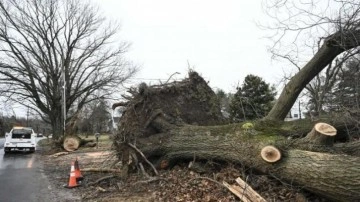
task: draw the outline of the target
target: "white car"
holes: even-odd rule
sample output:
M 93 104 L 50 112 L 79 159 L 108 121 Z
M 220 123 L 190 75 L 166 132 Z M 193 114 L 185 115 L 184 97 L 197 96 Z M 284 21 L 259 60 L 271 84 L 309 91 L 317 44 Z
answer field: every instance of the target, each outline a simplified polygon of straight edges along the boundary
M 4 148 L 4 152 L 7 153 L 11 152 L 13 150 L 20 150 L 34 152 L 36 149 L 36 135 L 31 127 L 13 127 L 10 133 L 6 133 L 5 138 Z

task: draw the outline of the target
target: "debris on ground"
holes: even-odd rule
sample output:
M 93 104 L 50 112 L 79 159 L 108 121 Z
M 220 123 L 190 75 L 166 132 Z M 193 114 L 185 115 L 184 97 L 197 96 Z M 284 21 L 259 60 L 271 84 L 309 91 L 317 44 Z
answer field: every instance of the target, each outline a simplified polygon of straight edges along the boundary
M 135 172 L 129 175 L 125 178 L 118 173 L 114 172 L 82 172 L 84 179 L 81 186 L 68 190 L 68 191 L 81 197 L 81 201 L 101 201 L 105 202 L 116 201 L 178 201 L 241 201 L 222 184 L 224 180 L 230 184 L 236 184 L 235 178 L 240 177 L 254 189 L 260 195 L 268 201 L 316 201 L 321 202 L 325 200 L 305 192 L 301 191 L 300 187 L 280 182 L 270 176 L 255 173 L 248 169 L 230 164 L 208 161 L 205 162 L 195 162 L 197 169 L 189 168 L 188 162 L 180 162 L 172 168 L 165 170 L 159 170 L 159 175 L 154 177 L 145 176 L 140 172 Z M 43 155 L 45 171 L 49 178 L 56 188 L 64 190 L 63 185 L 68 182 L 71 162 L 77 158 L 79 162 L 80 169 L 98 168 L 103 166 L 103 168 L 113 166 L 113 170 L 122 166 L 116 164 L 118 161 L 114 152 L 108 151 L 80 152 L 80 151 L 61 156 L 52 159 L 49 155 Z

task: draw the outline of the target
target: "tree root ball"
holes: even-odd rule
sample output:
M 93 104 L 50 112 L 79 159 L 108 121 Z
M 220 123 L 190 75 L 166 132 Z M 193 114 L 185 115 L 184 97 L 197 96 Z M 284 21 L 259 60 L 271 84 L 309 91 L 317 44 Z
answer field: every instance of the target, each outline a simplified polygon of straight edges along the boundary
M 264 147 L 261 151 L 261 155 L 262 159 L 266 161 L 266 162 L 273 163 L 279 161 L 281 158 L 281 154 L 279 150 L 273 146 L 268 146 Z

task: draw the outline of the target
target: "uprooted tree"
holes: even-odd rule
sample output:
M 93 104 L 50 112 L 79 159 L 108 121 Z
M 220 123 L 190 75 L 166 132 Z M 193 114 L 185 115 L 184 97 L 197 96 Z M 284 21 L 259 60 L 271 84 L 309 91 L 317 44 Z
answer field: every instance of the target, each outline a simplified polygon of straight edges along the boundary
M 296 122 L 286 123 L 283 120 L 293 105 L 298 96 L 305 86 L 335 58 L 345 52 L 355 54 L 359 45 L 360 33 L 358 28 L 360 24 L 360 6 L 352 1 L 336 1 L 339 5 L 339 16 L 331 17 L 322 17 L 316 13 L 310 13 L 315 9 L 303 9 L 298 6 L 295 1 L 275 1 L 273 8 L 295 8 L 298 12 L 289 12 L 290 16 L 285 16 L 288 21 L 279 19 L 277 25 L 281 32 L 281 36 L 290 31 L 296 31 L 300 32 L 317 26 L 326 24 L 333 28 L 319 37 L 320 41 L 313 57 L 287 83 L 275 105 L 266 117 L 251 124 L 228 124 L 221 117 L 219 105 L 212 91 L 204 80 L 195 72 L 189 72 L 189 78 L 182 81 L 153 86 L 141 85 L 136 89 L 130 89 L 131 97 L 127 96 L 128 101 L 115 104 L 114 107 L 121 106 L 125 109 L 119 124 L 119 131 L 114 141 L 118 155 L 126 168 L 135 145 L 149 159 L 158 159 L 161 168 L 180 159 L 191 159 L 195 157 L 199 159 L 211 159 L 238 163 L 291 183 L 335 201 L 360 201 L 360 195 L 360 141 L 339 143 L 334 141 L 337 137 L 344 137 L 344 124 L 340 119 L 328 120 L 324 123 L 309 123 L 305 126 L 296 125 Z M 309 23 L 302 21 L 296 21 L 301 14 L 308 15 Z M 314 6 L 314 3 L 298 2 L 306 6 Z
M 208 159 L 235 162 L 293 183 L 313 192 L 334 200 L 346 200 L 351 201 L 360 200 L 360 173 L 360 154 L 359 150 L 360 142 L 334 144 L 334 139 L 337 132 L 336 128 L 325 123 L 318 123 L 313 127 L 314 123 L 309 123 L 307 127 L 300 128 L 293 123 L 288 123 L 264 121 L 258 121 L 249 126 L 245 127 L 241 124 L 229 124 L 222 118 L 218 101 L 214 93 L 203 79 L 195 72 L 189 72 L 189 78 L 180 81 L 154 86 L 140 85 L 137 89 L 133 88 L 129 90 L 132 95 L 127 102 L 121 102 L 114 104 L 114 108 L 120 106 L 125 108 L 120 124 L 119 131 L 114 140 L 115 147 L 119 156 L 123 161 L 123 165 L 127 167 L 134 145 L 148 158 L 160 162 L 160 168 L 170 164 L 180 159 L 186 159 L 191 160 L 195 156 L 199 159 Z M 288 140 L 287 136 L 295 136 L 295 133 L 299 138 Z M 340 125 L 334 122 L 334 126 Z

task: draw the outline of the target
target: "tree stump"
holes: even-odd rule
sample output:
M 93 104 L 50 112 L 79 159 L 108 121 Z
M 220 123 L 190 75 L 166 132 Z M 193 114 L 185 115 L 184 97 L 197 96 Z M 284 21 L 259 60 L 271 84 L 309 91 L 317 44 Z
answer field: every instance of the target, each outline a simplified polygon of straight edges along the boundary
M 313 144 L 319 145 L 332 146 L 334 142 L 334 137 L 337 133 L 337 130 L 332 126 L 328 124 L 324 123 L 317 123 L 313 128 L 307 135 L 304 139 L 307 141 L 311 142 Z

